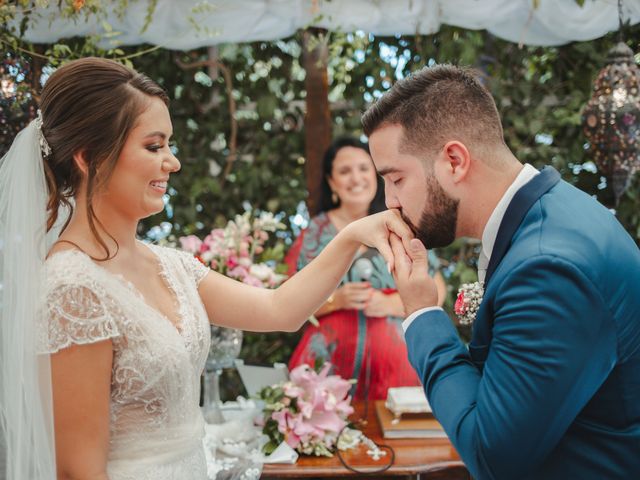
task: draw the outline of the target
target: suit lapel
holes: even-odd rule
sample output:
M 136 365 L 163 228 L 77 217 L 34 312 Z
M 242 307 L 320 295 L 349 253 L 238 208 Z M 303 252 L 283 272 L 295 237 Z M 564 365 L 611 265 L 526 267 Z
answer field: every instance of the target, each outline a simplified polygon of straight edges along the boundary
M 509 249 L 513 236 L 521 224 L 526 214 L 537 200 L 559 182 L 560 176 L 558 172 L 551 167 L 546 167 L 519 190 L 514 196 L 507 209 L 499 227 L 485 278 L 484 289 L 486 293 L 488 283 L 503 258 Z M 479 314 L 473 326 L 472 337 L 469 347 L 469 352 L 475 365 L 482 371 L 490 349 L 493 321 L 492 313 L 486 310 L 488 306 L 483 302 L 480 307 Z
M 524 217 L 536 201 L 560 181 L 560 175 L 553 167 L 545 167 L 542 171 L 516 192 L 506 211 L 499 228 L 485 278 L 485 291 L 492 275 L 508 250 L 513 236 L 521 224 Z

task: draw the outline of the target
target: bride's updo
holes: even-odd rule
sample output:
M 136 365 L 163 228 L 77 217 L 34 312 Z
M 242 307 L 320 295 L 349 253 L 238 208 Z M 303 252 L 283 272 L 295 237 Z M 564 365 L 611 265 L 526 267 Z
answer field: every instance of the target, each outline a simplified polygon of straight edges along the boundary
M 159 97 L 167 106 L 170 100 L 164 90 L 148 77 L 112 60 L 90 57 L 69 62 L 55 71 L 46 82 L 41 95 L 42 133 L 51 150 L 47 156 L 43 153 L 48 192 L 47 213 L 47 232 L 56 223 L 60 206 L 64 205 L 73 213 L 73 203 L 69 200 L 75 197 L 83 177 L 82 171 L 74 158 L 75 154 L 82 153 L 86 167 L 86 204 L 89 224 L 95 237 L 108 254 L 109 250 L 97 231 L 96 226 L 97 219 L 93 207 L 93 195 L 109 180 L 126 140 L 139 115 L 143 113 L 148 104 L 148 97 Z

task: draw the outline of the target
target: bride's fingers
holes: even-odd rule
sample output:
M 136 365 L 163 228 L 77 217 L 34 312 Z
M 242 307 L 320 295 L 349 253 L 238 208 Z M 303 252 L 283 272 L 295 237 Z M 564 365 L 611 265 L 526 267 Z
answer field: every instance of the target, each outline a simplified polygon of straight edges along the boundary
M 395 261 L 395 277 L 408 277 L 411 270 L 411 260 L 406 253 L 404 246 L 401 239 L 393 233 L 390 234 L 390 242 Z
M 390 214 L 387 220 L 387 229 L 392 233 L 398 236 L 401 240 L 404 247 L 405 251 L 408 251 L 410 247 L 410 242 L 414 237 L 413 233 L 407 224 L 403 220 L 399 210 L 395 209 L 392 209 Z
M 386 263 L 390 274 L 393 271 L 395 262 L 393 252 L 391 246 L 389 242 L 389 237 L 393 233 L 388 232 L 386 237 L 380 239 L 374 246 L 379 252 L 382 256 Z

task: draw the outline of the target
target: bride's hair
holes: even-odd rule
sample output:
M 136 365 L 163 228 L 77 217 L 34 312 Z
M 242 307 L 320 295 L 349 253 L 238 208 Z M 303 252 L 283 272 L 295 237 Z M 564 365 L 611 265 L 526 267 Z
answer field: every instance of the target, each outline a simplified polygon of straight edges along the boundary
M 108 182 L 125 143 L 138 117 L 148 106 L 149 97 L 158 97 L 168 106 L 169 99 L 165 91 L 148 77 L 112 60 L 90 57 L 69 62 L 55 71 L 45 83 L 40 100 L 40 108 L 43 120 L 42 132 L 52 152 L 48 155 L 43 155 L 48 192 L 47 213 L 47 232 L 57 222 L 60 206 L 65 206 L 70 213 L 62 231 L 66 228 L 73 212 L 73 201 L 83 178 L 83 173 L 74 159 L 75 154 L 81 153 L 86 167 L 86 207 L 89 225 L 96 239 L 106 253 L 106 259 L 112 258 L 109 249 L 96 228 L 96 223 L 106 231 L 95 214 L 93 206 L 94 193 Z

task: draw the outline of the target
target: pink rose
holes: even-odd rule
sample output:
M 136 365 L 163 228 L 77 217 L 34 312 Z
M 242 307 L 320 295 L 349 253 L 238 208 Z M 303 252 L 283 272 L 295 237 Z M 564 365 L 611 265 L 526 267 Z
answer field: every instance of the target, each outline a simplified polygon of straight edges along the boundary
M 466 313 L 467 307 L 465 302 L 464 293 L 465 292 L 460 292 L 457 298 L 454 306 L 454 310 L 457 316 L 458 315 L 463 315 Z
M 179 239 L 182 249 L 190 253 L 195 254 L 200 253 L 200 249 L 202 245 L 202 241 L 194 235 L 188 235 L 190 236 L 180 237 Z
M 237 279 L 242 281 L 248 274 L 247 270 L 243 267 L 236 264 L 235 264 L 233 268 L 229 267 L 230 262 L 227 262 L 227 265 L 229 268 L 226 275 L 231 278 Z
M 253 286 L 262 288 L 264 286 L 262 282 L 262 281 L 250 274 L 247 274 L 242 280 L 243 283 Z
M 238 262 L 236 257 L 234 256 L 228 258 L 226 264 L 228 269 L 229 268 L 231 270 L 235 269 L 236 266 L 238 266 Z
M 212 250 L 218 252 L 221 248 L 221 244 L 224 238 L 224 231 L 221 229 L 214 229 L 204 239 L 202 247 L 203 251 Z

